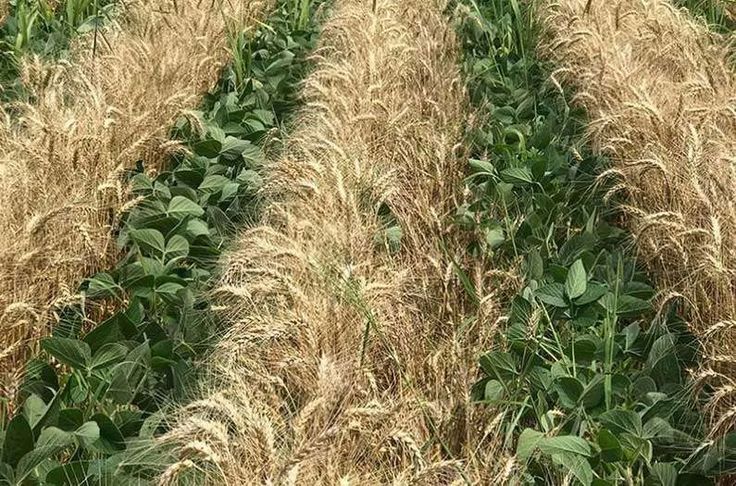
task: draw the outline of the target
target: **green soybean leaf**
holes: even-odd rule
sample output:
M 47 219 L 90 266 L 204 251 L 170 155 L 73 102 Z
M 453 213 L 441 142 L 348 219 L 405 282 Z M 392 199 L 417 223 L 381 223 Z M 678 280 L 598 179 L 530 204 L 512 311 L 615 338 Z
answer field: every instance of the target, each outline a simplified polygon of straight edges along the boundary
M 165 240 L 160 231 L 153 229 L 131 229 L 129 233 L 132 240 L 142 248 L 148 251 L 152 251 L 157 255 L 162 255 L 165 250 Z
M 598 434 L 597 439 L 599 446 L 601 449 L 601 460 L 608 463 L 612 463 L 620 461 L 623 456 L 621 445 L 616 436 L 606 429 L 601 429 Z
M 558 394 L 562 406 L 568 409 L 572 409 L 576 407 L 584 391 L 584 387 L 582 383 L 574 377 L 560 377 L 555 380 L 554 387 Z
M 223 187 L 230 182 L 230 179 L 218 174 L 206 176 L 201 184 L 200 183 L 199 189 L 200 191 L 211 192 L 213 193 L 222 190 Z
M 88 287 L 85 293 L 88 297 L 93 298 L 119 297 L 121 289 L 121 287 L 116 283 L 111 275 L 107 273 L 99 273 L 90 279 Z
M 119 343 L 108 343 L 100 347 L 92 359 L 90 367 L 92 369 L 102 369 L 114 363 L 118 363 L 124 359 L 128 352 L 127 347 Z
M 197 219 L 192 219 L 187 222 L 186 232 L 193 238 L 204 235 L 209 235 L 209 230 L 208 226 L 206 222 L 200 219 L 196 218 Z
M 657 481 L 651 483 L 659 486 L 677 486 L 678 473 L 677 469 L 673 463 L 655 463 L 651 468 L 652 477 Z
M 73 432 L 74 437 L 78 439 L 80 444 L 84 447 L 88 447 L 100 438 L 100 429 L 97 423 L 93 421 L 86 422 Z
M 239 158 L 244 152 L 248 150 L 252 144 L 248 141 L 239 139 L 231 136 L 227 136 L 220 150 L 220 155 L 227 160 L 233 161 Z
M 505 169 L 500 172 L 501 178 L 504 182 L 515 184 L 528 184 L 533 182 L 533 176 L 531 170 L 527 167 L 517 167 Z
M 618 299 L 616 311 L 618 315 L 635 315 L 650 311 L 652 307 L 649 301 L 628 295 L 619 295 Z
M 42 340 L 42 348 L 62 363 L 77 369 L 85 370 L 91 361 L 91 350 L 88 344 L 80 340 L 65 338 L 50 337 Z
M 642 422 L 640 417 L 636 412 L 629 410 L 615 409 L 603 413 L 599 417 L 601 423 L 609 429 L 614 434 L 628 433 L 637 436 L 642 436 Z
M 544 434 L 535 430 L 528 428 L 523 430 L 518 439 L 517 444 L 516 454 L 520 461 L 526 461 L 531 457 L 541 441 L 544 439 Z
M 485 230 L 485 239 L 491 249 L 495 249 L 501 246 L 505 241 L 505 234 L 503 229 L 499 227 L 495 227 L 493 228 L 489 228 Z
M 199 217 L 203 215 L 204 211 L 201 206 L 187 198 L 182 196 L 175 196 L 169 203 L 167 210 L 167 215 L 177 218 L 182 219 L 186 217 Z
M 565 289 L 561 283 L 552 283 L 539 288 L 535 293 L 535 296 L 541 301 L 546 304 L 562 308 L 568 307 L 564 297 Z
M 23 404 L 23 413 L 27 420 L 31 428 L 34 428 L 44 415 L 47 409 L 47 405 L 41 398 L 34 394 L 30 394 Z
M 491 351 L 480 357 L 480 364 L 485 373 L 489 376 L 497 378 L 502 381 L 509 378 L 515 377 L 517 373 L 516 366 L 513 356 L 509 353 L 498 351 Z
M 494 165 L 490 162 L 485 160 L 475 159 L 470 159 L 469 164 L 472 171 L 479 174 L 491 175 L 495 173 Z
M 565 283 L 565 292 L 570 299 L 575 299 L 583 295 L 587 288 L 587 275 L 582 260 L 577 259 L 569 269 Z
M 575 304 L 579 306 L 585 305 L 596 301 L 608 292 L 605 286 L 598 284 L 589 282 L 585 292 L 575 300 Z
M 211 158 L 218 156 L 222 148 L 222 144 L 220 141 L 213 139 L 207 139 L 202 141 L 195 143 L 192 148 L 196 154 L 204 157 Z
M 171 237 L 167 243 L 165 249 L 166 259 L 170 260 L 176 258 L 184 257 L 188 256 L 189 252 L 189 244 L 187 240 L 182 236 L 177 234 Z
M 568 436 L 545 437 L 539 442 L 538 446 L 543 453 L 550 455 L 560 453 L 568 453 L 586 456 L 591 456 L 591 449 L 589 443 L 584 439 L 580 437 L 568 435 Z
M 64 447 L 72 443 L 72 436 L 71 434 L 56 427 L 51 426 L 43 429 L 38 438 L 36 447 Z
M 67 447 L 64 445 L 49 445 L 38 447 L 24 456 L 18 464 L 16 478 L 17 484 L 29 484 L 24 481 L 33 473 L 35 469 L 43 464 L 48 462 L 50 458 L 58 454 Z M 29 481 L 30 484 L 37 484 L 32 481 Z
M 97 444 L 104 452 L 112 453 L 125 449 L 125 440 L 118 428 L 110 418 L 103 414 L 97 414 L 92 417 L 92 419 L 99 427 L 99 440 Z
M 496 402 L 502 399 L 504 394 L 504 388 L 502 384 L 497 380 L 489 380 L 486 384 L 484 392 L 484 400 L 488 402 Z
M 2 454 L 2 462 L 8 464 L 13 467 L 16 467 L 21 458 L 34 448 L 34 439 L 32 430 L 28 422 L 25 417 L 21 415 L 16 415 L 9 423 L 5 432 Z
M 557 453 L 552 455 L 553 462 L 561 466 L 571 474 L 584 486 L 590 486 L 592 483 L 594 475 L 590 463 L 585 458 L 580 455 L 572 453 L 566 453 Z

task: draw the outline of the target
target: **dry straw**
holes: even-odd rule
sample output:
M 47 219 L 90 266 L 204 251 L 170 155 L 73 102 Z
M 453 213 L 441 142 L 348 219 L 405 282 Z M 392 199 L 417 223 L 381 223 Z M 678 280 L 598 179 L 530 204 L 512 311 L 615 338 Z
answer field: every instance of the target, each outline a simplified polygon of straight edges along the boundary
M 53 307 L 72 298 L 82 278 L 113 264 L 118 254 L 111 234 L 121 207 L 128 201 L 122 176 L 123 171 L 143 159 L 152 170 L 164 164 L 169 154 L 180 147 L 168 141 L 168 131 L 180 111 L 197 107 L 201 94 L 213 84 L 226 57 L 227 29 L 255 23 L 265 11 L 270 1 L 239 2 L 199 0 L 152 0 L 128 4 L 120 24 L 109 28 L 97 42 L 96 56 L 84 39 L 74 46 L 71 59 L 49 66 L 37 60 L 25 60 L 23 71 L 34 101 L 13 106 L 18 118 L 5 117 L 0 126 L 0 322 L 0 384 L 6 397 L 12 395 L 19 368 L 53 323 Z
M 638 247 L 667 298 L 682 300 L 693 329 L 702 337 L 706 347 L 705 375 L 719 390 L 711 404 L 712 421 L 720 431 L 734 426 L 734 419 L 719 420 L 722 412 L 736 405 L 733 381 L 736 377 L 736 224 L 736 78 L 730 67 L 727 46 L 684 12 L 661 0 L 633 0 L 611 1 L 564 0 L 544 3 L 539 11 L 548 35 L 541 50 L 561 68 L 554 75 L 574 87 L 576 103 L 587 109 L 590 118 L 589 135 L 594 146 L 612 159 L 614 168 L 607 173 L 620 179 L 626 189 L 628 222 L 637 238 Z
M 177 461 L 165 471 L 160 484 L 187 483 L 195 472 L 206 473 L 209 484 L 427 484 L 501 483 L 515 471 L 514 461 L 499 452 L 492 412 L 471 403 L 468 391 L 476 378 L 478 354 L 492 345 L 493 298 L 486 299 L 489 322 L 465 322 L 466 305 L 441 241 L 451 248 L 458 242 L 446 230 L 447 216 L 455 209 L 465 162 L 453 152 L 462 136 L 465 102 L 459 78 L 456 40 L 438 2 L 419 0 L 378 0 L 375 11 L 364 0 L 337 0 L 323 33 L 316 69 L 305 84 L 306 103 L 281 157 L 268 168 L 265 196 L 272 201 L 264 225 L 243 232 L 227 261 L 217 293 L 226 307 L 224 316 L 231 327 L 208 362 L 211 376 L 200 399 L 178 410 L 175 423 L 163 442 L 175 448 Z M 382 207 L 388 207 L 403 231 L 400 250 L 394 253 L 383 241 Z

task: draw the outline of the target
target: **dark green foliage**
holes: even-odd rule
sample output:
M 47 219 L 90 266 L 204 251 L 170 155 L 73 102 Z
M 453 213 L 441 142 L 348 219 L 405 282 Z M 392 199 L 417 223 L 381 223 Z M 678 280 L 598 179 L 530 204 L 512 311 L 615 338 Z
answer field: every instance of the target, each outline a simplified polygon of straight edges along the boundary
M 165 401 L 182 397 L 186 382 L 192 378 L 194 360 L 205 352 L 218 332 L 217 323 L 207 317 L 209 305 L 204 299 L 219 255 L 236 227 L 256 218 L 266 135 L 279 129 L 297 104 L 297 85 L 308 69 L 307 53 L 313 48 L 318 31 L 315 9 L 320 2 L 309 2 L 306 21 L 302 15 L 292 20 L 288 1 L 283 3 L 260 30 L 247 39 L 241 36 L 237 60 L 224 71 L 219 88 L 206 97 L 203 110 L 175 124 L 173 136 L 186 141 L 192 155 L 175 159 L 168 170 L 151 177 L 145 173 L 143 161 L 130 174 L 131 189 L 140 201 L 125 217 L 117 239 L 125 254 L 116 267 L 84 281 L 81 290 L 89 303 L 100 300 L 116 301 L 122 309 L 82 336 L 85 308 L 73 306 L 58 310 L 63 319 L 52 336 L 41 341 L 46 354 L 65 366 L 59 371 L 41 359 L 29 363 L 22 392 L 25 398 L 21 411 L 5 426 L 0 474 L 8 484 L 81 484 L 123 484 L 142 471 L 122 471 L 118 466 L 127 447 L 136 440 L 147 438 L 161 430 L 159 409 Z
M 473 157 L 467 182 L 473 196 L 468 204 L 458 209 L 457 223 L 477 235 L 468 250 L 475 254 L 492 251 L 498 262 L 521 262 L 525 284 L 510 306 L 503 347 L 481 356 L 482 378 L 473 389 L 475 399 L 503 409 L 505 443 L 527 467 L 523 478 L 529 484 L 561 484 L 564 475 L 583 485 L 644 484 L 651 485 L 711 484 L 711 478 L 734 470 L 736 458 L 733 435 L 714 443 L 704 442 L 704 430 L 694 390 L 688 386 L 686 370 L 698 357 L 698 345 L 672 303 L 656 311 L 651 305 L 655 292 L 636 261 L 629 235 L 617 226 L 618 215 L 604 197 L 607 185 L 597 177 L 606 169 L 606 161 L 589 153 L 579 142 L 584 114 L 576 112 L 548 79 L 545 66 L 533 57 L 534 25 L 515 1 L 487 0 L 474 4 L 458 23 L 465 54 L 464 69 L 473 103 L 487 110 L 489 119 L 472 135 Z

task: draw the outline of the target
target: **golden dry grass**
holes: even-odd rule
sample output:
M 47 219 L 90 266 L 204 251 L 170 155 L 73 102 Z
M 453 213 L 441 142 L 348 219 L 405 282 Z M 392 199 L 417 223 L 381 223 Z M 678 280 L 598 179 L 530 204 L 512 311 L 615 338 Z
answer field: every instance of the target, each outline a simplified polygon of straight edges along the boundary
M 480 319 L 464 322 L 468 309 L 441 241 L 451 248 L 457 243 L 445 226 L 454 209 L 465 163 L 455 152 L 463 132 L 465 101 L 459 78 L 456 39 L 441 13 L 441 1 L 379 0 L 374 15 L 369 1 L 337 0 L 334 13 L 325 27 L 314 71 L 303 88 L 306 102 L 282 154 L 268 169 L 265 196 L 272 201 L 263 225 L 243 232 L 224 265 L 224 274 L 216 292 L 225 308 L 222 314 L 231 327 L 208 361 L 211 375 L 198 399 L 178 410 L 173 428 L 158 446 L 173 447 L 178 460 L 165 471 L 159 484 L 188 484 L 195 471 L 205 472 L 210 484 L 450 484 L 503 482 L 516 469 L 515 461 L 499 451 L 496 440 L 501 427 L 488 408 L 471 404 L 468 390 L 476 379 L 478 354 L 491 347 L 498 310 L 489 296 Z M 403 230 L 400 251 L 393 253 L 375 239 L 383 230 L 379 209 L 387 205 Z
M 116 262 L 117 253 L 111 232 L 120 211 L 128 200 L 122 179 L 123 171 L 142 159 L 150 169 L 162 166 L 178 145 L 169 141 L 168 130 L 182 110 L 196 108 L 202 93 L 214 84 L 226 56 L 226 27 L 239 28 L 256 22 L 272 2 L 265 0 L 241 2 L 193 0 L 153 0 L 128 4 L 120 25 L 110 27 L 105 34 L 106 42 L 99 42 L 97 56 L 92 56 L 88 38 L 75 45 L 71 60 L 49 65 L 33 59 L 26 60 L 23 73 L 36 101 L 13 106 L 19 116 L 0 123 L 0 337 L 0 381 L 6 397 L 11 396 L 18 369 L 54 321 L 53 306 L 72 299 L 81 279 Z
M 692 327 L 706 344 L 704 368 L 697 375 L 718 387 L 710 409 L 715 433 L 732 427 L 736 421 L 736 255 L 736 77 L 728 65 L 728 49 L 685 13 L 663 0 L 622 0 L 615 2 L 576 0 L 545 2 L 539 11 L 548 35 L 541 50 L 561 68 L 554 75 L 575 88 L 574 102 L 586 108 L 590 117 L 589 136 L 596 149 L 612 158 L 613 166 L 606 176 L 621 179 L 615 190 L 626 190 L 628 220 L 642 255 L 663 290 L 662 300 L 682 299 Z M 591 6 L 585 14 L 586 2 Z

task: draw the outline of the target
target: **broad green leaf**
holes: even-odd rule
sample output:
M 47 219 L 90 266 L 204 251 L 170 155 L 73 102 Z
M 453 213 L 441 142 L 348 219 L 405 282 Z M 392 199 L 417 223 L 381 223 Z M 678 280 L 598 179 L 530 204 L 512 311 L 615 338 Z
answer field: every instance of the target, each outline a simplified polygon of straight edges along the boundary
M 76 461 L 56 467 L 50 470 L 47 474 L 45 480 L 47 484 L 57 486 L 73 486 L 86 484 L 90 483 L 87 480 L 88 476 L 87 472 L 89 467 L 89 461 Z M 114 484 L 116 483 L 101 482 L 101 484 Z
M 209 235 L 209 230 L 208 226 L 206 222 L 202 220 L 197 218 L 198 219 L 192 219 L 187 222 L 186 232 L 193 238 L 204 235 Z
M 535 430 L 528 428 L 523 430 L 518 439 L 517 444 L 516 454 L 520 461 L 525 462 L 533 455 L 539 444 L 544 438 L 544 434 Z
M 578 480 L 583 486 L 590 486 L 592 483 L 594 475 L 590 463 L 585 458 L 580 455 L 569 453 L 556 453 L 552 455 L 553 461 L 564 468 Z
M 650 375 L 660 387 L 670 383 L 679 383 L 681 379 L 681 372 L 677 356 L 675 338 L 673 334 L 669 333 L 658 338 L 652 346 L 647 359 L 647 367 L 650 371 Z
M 667 421 L 660 417 L 653 417 L 644 424 L 642 437 L 648 439 L 652 439 L 656 438 L 661 439 L 667 439 L 671 440 L 673 437 L 673 428 Z
M 470 168 L 475 173 L 481 174 L 492 175 L 496 172 L 494 166 L 491 162 L 485 160 L 475 159 L 470 158 L 469 162 Z
M 496 402 L 502 399 L 504 394 L 504 388 L 502 384 L 497 380 L 489 380 L 486 384 L 484 392 L 484 400 L 490 402 Z
M 131 190 L 136 193 L 145 193 L 153 190 L 153 184 L 150 179 L 146 174 L 137 174 L 131 178 Z
M 192 147 L 193 151 L 198 155 L 209 158 L 213 158 L 218 156 L 222 148 L 222 144 L 220 141 L 212 139 L 207 139 L 202 141 L 194 143 Z
M 636 315 L 650 311 L 652 307 L 649 301 L 628 295 L 621 295 L 618 297 L 617 308 L 617 313 L 620 315 Z
M 104 452 L 111 453 L 125 449 L 125 440 L 118 428 L 110 418 L 105 415 L 100 413 L 93 416 L 92 419 L 99 427 L 99 439 L 96 445 Z
M 41 398 L 34 394 L 30 394 L 23 404 L 23 413 L 27 420 L 31 428 L 34 428 L 36 425 L 44 415 L 47 409 L 47 405 Z
M 167 260 L 182 257 L 186 257 L 189 253 L 189 244 L 187 240 L 182 236 L 177 234 L 172 236 L 169 240 L 166 245 L 165 251 Z
M 487 375 L 502 380 L 515 377 L 517 373 L 513 356 L 509 353 L 498 351 L 491 351 L 480 357 L 480 365 Z
M 580 306 L 588 304 L 594 302 L 600 298 L 607 293 L 607 288 L 602 285 L 594 283 L 588 283 L 585 292 L 576 299 L 575 300 L 575 304 Z
M 674 463 L 655 463 L 651 468 L 651 473 L 654 480 L 653 485 L 662 486 L 677 486 L 678 472 Z
M 586 384 L 580 400 L 584 407 L 588 410 L 597 406 L 602 402 L 604 395 L 604 380 L 603 375 L 597 375 Z
M 36 447 L 64 447 L 72 443 L 72 436 L 71 434 L 56 427 L 51 426 L 43 429 L 39 436 Z
M 568 307 L 564 297 L 565 289 L 563 285 L 559 283 L 552 283 L 539 288 L 535 293 L 535 296 L 543 303 L 557 307 L 563 308 Z
M 218 174 L 206 176 L 201 184 L 200 183 L 199 189 L 200 191 L 211 192 L 217 192 L 221 190 L 226 184 L 230 182 L 230 179 Z
M 498 227 L 490 228 L 485 230 L 485 239 L 491 249 L 495 249 L 501 246 L 505 241 L 505 234 L 502 228 Z
M 257 167 L 262 165 L 263 163 L 264 156 L 263 152 L 259 146 L 252 144 L 241 153 L 244 160 L 248 163 L 249 167 Z
M 100 435 L 100 429 L 97 423 L 93 421 L 86 422 L 76 430 L 72 433 L 79 441 L 81 445 L 85 447 L 89 447 L 93 443 L 99 439 Z
M 601 423 L 609 429 L 614 434 L 628 433 L 640 437 L 642 434 L 642 422 L 640 417 L 636 412 L 629 410 L 615 409 L 603 413 L 599 417 Z
M 2 454 L 2 462 L 8 464 L 13 467 L 16 467 L 21 458 L 34 449 L 34 439 L 32 430 L 26 418 L 22 415 L 16 415 L 9 423 L 5 432 Z
M 34 470 L 42 464 L 58 454 L 66 448 L 68 444 L 56 444 L 52 445 L 38 445 L 35 449 L 28 453 L 19 461 L 17 469 L 16 480 L 20 484 L 26 484 L 22 482 L 32 474 Z
M 586 456 L 591 456 L 591 449 L 589 443 L 584 439 L 580 437 L 568 435 L 568 436 L 545 437 L 539 442 L 538 446 L 543 453 L 550 455 L 561 453 L 568 453 Z
M 174 295 L 185 286 L 175 282 L 166 282 L 156 287 L 155 291 L 158 293 Z
M 61 430 L 68 432 L 72 432 L 82 426 L 83 422 L 83 413 L 80 409 L 74 408 L 66 408 L 59 411 L 58 425 Z
M 167 215 L 181 219 L 187 217 L 199 217 L 203 215 L 204 211 L 201 206 L 187 198 L 182 196 L 175 196 L 170 202 L 167 209 Z
M 128 352 L 128 349 L 123 345 L 119 343 L 108 343 L 100 347 L 92 359 L 90 367 L 92 369 L 99 369 L 104 368 L 114 363 L 118 363 L 124 359 Z
M 227 136 L 220 151 L 220 155 L 227 160 L 233 161 L 239 158 L 242 154 L 250 149 L 251 142 L 239 139 L 231 136 Z
M 554 387 L 558 394 L 562 406 L 568 409 L 574 409 L 577 405 L 583 393 L 584 387 L 580 381 L 573 377 L 560 377 L 555 380 Z
M 89 280 L 89 284 L 85 293 L 89 298 L 94 298 L 119 297 L 119 293 L 121 289 L 119 285 L 116 283 L 111 275 L 103 272 L 97 274 Z
M 129 233 L 132 240 L 142 248 L 148 251 L 153 251 L 155 255 L 162 255 L 165 250 L 165 241 L 163 236 L 160 231 L 153 229 L 131 229 Z
M 577 259 L 569 269 L 565 283 L 565 292 L 570 299 L 574 299 L 583 295 L 587 288 L 587 274 L 582 261 L 583 260 Z
M 608 429 L 601 429 L 598 434 L 597 439 L 599 446 L 601 449 L 601 460 L 608 463 L 618 462 L 622 459 L 623 455 L 622 449 L 619 441 Z
M 517 167 L 505 169 L 500 172 L 501 179 L 505 182 L 513 184 L 527 184 L 533 182 L 533 176 L 531 170 L 527 167 Z
M 74 339 L 50 337 L 42 340 L 42 348 L 62 363 L 77 369 L 84 370 L 89 365 L 91 358 L 91 350 L 88 344 L 82 341 Z

